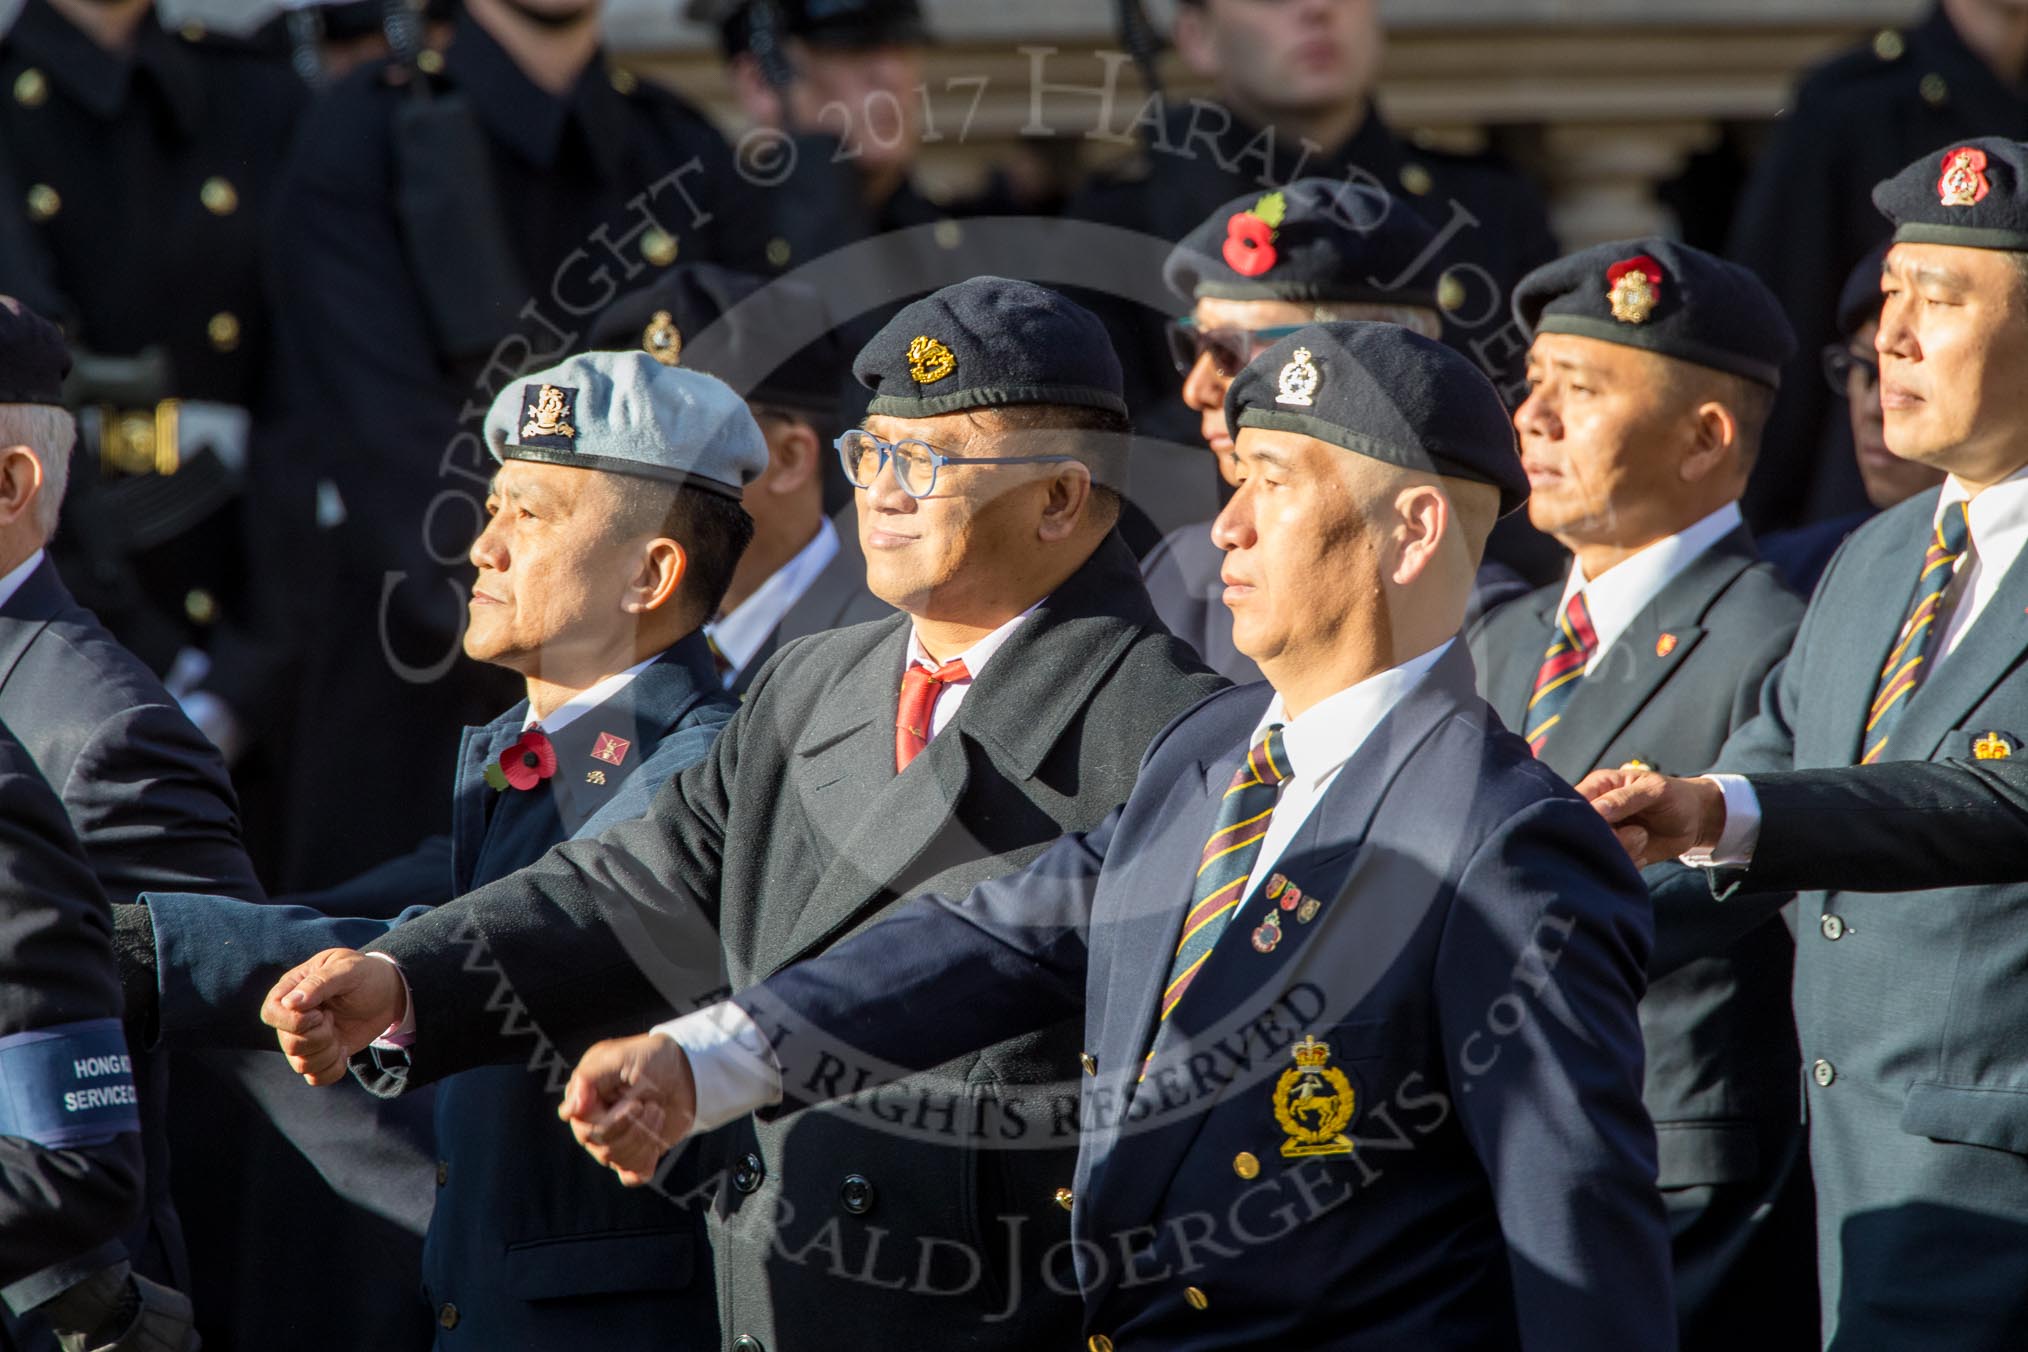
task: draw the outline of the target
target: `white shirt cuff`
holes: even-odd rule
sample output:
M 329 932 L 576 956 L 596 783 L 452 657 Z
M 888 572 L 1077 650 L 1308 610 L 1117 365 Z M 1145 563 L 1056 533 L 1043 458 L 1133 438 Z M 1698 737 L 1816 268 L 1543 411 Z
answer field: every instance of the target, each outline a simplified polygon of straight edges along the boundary
M 370 952 L 365 956 L 383 961 L 394 967 L 402 982 L 404 997 L 404 1012 L 400 1021 L 387 1029 L 369 1045 L 386 1050 L 405 1050 L 412 1047 L 415 1039 L 416 1025 L 413 995 L 405 974 L 392 956 L 378 952 Z
M 1701 777 L 1719 786 L 1726 816 L 1718 840 L 1709 850 L 1692 850 L 1679 857 L 1684 864 L 1697 867 L 1742 866 L 1749 864 L 1756 846 L 1761 823 L 1761 811 L 1756 794 L 1747 778 L 1739 775 L 1715 774 Z
M 691 1066 L 696 1098 L 693 1133 L 707 1132 L 781 1100 L 781 1074 L 778 1062 L 767 1039 L 743 1008 L 727 1000 L 656 1026 L 652 1031 L 671 1039 L 684 1049 Z

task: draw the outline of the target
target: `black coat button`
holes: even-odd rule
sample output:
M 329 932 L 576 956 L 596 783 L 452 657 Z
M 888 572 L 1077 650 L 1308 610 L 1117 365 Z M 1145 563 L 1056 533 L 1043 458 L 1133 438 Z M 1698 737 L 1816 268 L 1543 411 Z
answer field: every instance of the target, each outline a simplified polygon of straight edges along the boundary
M 871 1182 L 863 1176 L 855 1174 L 845 1177 L 840 1189 L 840 1203 L 845 1211 L 854 1215 L 863 1215 L 871 1210 L 875 1199 L 875 1189 Z
M 765 1178 L 765 1169 L 762 1161 L 756 1154 L 749 1152 L 741 1157 L 733 1171 L 732 1178 L 733 1186 L 742 1194 L 750 1194 L 758 1190 Z

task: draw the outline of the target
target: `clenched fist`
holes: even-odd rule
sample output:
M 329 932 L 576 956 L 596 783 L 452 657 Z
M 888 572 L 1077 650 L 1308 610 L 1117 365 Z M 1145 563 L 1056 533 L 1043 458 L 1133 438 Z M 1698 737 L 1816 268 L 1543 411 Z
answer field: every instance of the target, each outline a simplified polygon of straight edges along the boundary
M 347 948 L 322 951 L 284 975 L 269 992 L 260 1010 L 263 1022 L 277 1030 L 279 1044 L 294 1070 L 313 1085 L 332 1085 L 344 1076 L 350 1058 L 404 1018 L 408 996 L 400 972 L 389 962 Z
M 570 1080 L 558 1115 L 569 1124 L 578 1142 L 602 1165 L 613 1169 L 625 1186 L 634 1187 L 649 1182 L 662 1155 L 685 1136 L 695 1121 L 696 1090 L 688 1055 L 676 1042 L 658 1032 L 597 1043 L 584 1054 Z

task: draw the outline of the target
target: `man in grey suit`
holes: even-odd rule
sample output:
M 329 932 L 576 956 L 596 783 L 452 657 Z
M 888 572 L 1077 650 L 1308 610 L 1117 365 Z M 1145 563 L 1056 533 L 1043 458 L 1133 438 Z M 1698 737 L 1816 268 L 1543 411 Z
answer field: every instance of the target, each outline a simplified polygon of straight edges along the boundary
M 1847 882 L 1835 853 L 1867 854 L 1885 821 L 1857 814 L 1815 879 L 1780 837 L 1789 805 L 1776 796 L 1763 806 L 1745 775 L 1969 759 L 2019 749 L 2028 730 L 2028 557 L 2028 412 L 2018 395 L 2028 339 L 2028 144 L 1985 139 L 1944 147 L 1875 189 L 1875 202 L 1897 227 L 1882 279 L 1884 300 L 1877 337 L 1887 444 L 1895 454 L 1947 471 L 1943 486 L 1893 507 L 1857 530 L 1826 570 L 1789 655 L 1769 682 L 1763 714 L 1731 737 L 1715 765 L 1724 820 L 1700 860 L 1757 864 L 1762 824 L 1777 856 L 1763 884 Z M 2013 885 L 1923 886 L 1882 893 L 1814 889 L 1800 895 L 1793 1012 L 1805 1062 L 1825 1335 L 1833 1347 L 1995 1351 L 2019 1347 L 2028 1312 L 2028 1000 L 2020 976 L 2028 957 L 2018 873 Z M 1784 895 L 1740 892 L 1730 872 L 1674 868 L 1651 879 L 1659 923 L 1653 971 L 1665 971 L 1774 914 Z M 1834 838 L 1823 821 L 1804 819 L 1815 850 Z
M 1758 713 L 1762 681 L 1791 645 L 1804 605 L 1759 558 L 1738 507 L 1792 334 L 1773 295 L 1746 270 L 1674 241 L 1651 238 L 1599 244 L 1537 269 L 1519 283 L 1513 300 L 1518 323 L 1532 340 L 1526 367 L 1530 394 L 1515 414 L 1533 524 L 1574 554 L 1567 580 L 1496 608 L 1469 635 L 1481 693 L 1544 763 L 1572 784 L 1596 767 L 1635 764 L 1701 771 L 1730 734 Z M 1639 1010 L 1648 1054 L 1644 1100 L 1657 1127 L 1660 1187 L 1669 1210 L 1680 1344 L 1687 1349 L 1811 1346 L 1816 1312 L 1786 1298 L 1813 1278 L 1795 1046 L 1787 1014 L 1793 939 L 1773 915 L 1732 945 L 1650 985 Z
M 671 781 L 645 819 L 557 849 L 533 866 L 400 927 L 360 955 L 332 949 L 282 978 L 262 1008 L 309 1079 L 328 1084 L 384 1029 L 413 1020 L 408 1052 L 354 1064 L 387 1091 L 499 1057 L 508 1042 L 488 1001 L 503 976 L 535 1022 L 558 1040 L 694 1003 L 730 982 L 745 984 L 861 930 L 920 887 L 963 888 L 1029 862 L 1065 829 L 1090 829 L 1129 794 L 1141 755 L 1164 724 L 1223 684 L 1159 625 L 1130 552 L 1114 532 L 1125 445 L 1119 366 L 1098 319 L 1040 286 L 979 277 L 907 306 L 859 353 L 854 372 L 873 393 L 864 428 L 842 438 L 873 590 L 906 613 L 787 644 L 768 663 L 708 758 Z M 1079 1026 L 1066 1018 L 792 1123 L 734 1122 L 706 1155 L 725 1347 L 883 1349 L 911 1340 L 1024 1349 L 1072 1343 L 1080 1320 L 1073 1286 L 1038 1260 L 1069 1234 L 1068 1191 L 1077 1145 L 1075 1115 L 1045 1089 L 1078 1080 Z

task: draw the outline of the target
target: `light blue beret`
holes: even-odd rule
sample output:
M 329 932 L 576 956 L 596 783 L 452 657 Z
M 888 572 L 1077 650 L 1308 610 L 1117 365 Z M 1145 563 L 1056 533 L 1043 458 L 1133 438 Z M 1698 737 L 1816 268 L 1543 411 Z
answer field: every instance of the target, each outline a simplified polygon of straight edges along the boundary
M 698 371 L 664 365 L 643 351 L 581 354 L 510 384 L 495 398 L 484 423 L 487 446 L 496 460 L 517 459 L 633 475 L 710 491 L 736 500 L 768 464 L 767 444 L 744 400 L 723 381 Z

